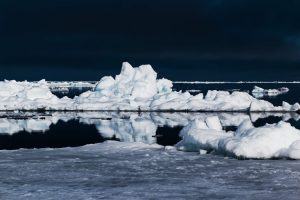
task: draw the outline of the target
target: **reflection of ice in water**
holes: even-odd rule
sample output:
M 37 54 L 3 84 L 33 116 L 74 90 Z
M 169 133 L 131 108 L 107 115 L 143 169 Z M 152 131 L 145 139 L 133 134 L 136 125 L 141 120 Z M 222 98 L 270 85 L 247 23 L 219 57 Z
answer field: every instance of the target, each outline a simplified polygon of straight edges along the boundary
M 23 120 L 7 119 L 3 118 L 1 119 L 0 120 L 0 134 L 13 134 L 22 131 L 26 130 L 25 131 L 30 133 L 33 132 L 44 132 L 50 129 L 50 125 L 53 124 L 57 123 L 55 122 L 50 120 L 42 119 L 29 119 Z
M 28 132 L 44 132 L 48 130 L 51 124 L 55 124 L 60 120 L 67 122 L 73 119 L 77 119 L 82 123 L 91 125 L 95 125 L 101 135 L 106 138 L 116 137 L 122 141 L 143 141 L 147 143 L 152 143 L 155 139 L 149 139 L 155 135 L 157 127 L 161 127 L 166 126 L 170 127 L 183 126 L 187 125 L 189 121 L 196 118 L 200 119 L 204 119 L 208 116 L 217 115 L 214 113 L 163 113 L 147 112 L 139 114 L 128 112 L 119 113 L 115 112 L 94 112 L 72 113 L 55 112 L 48 115 L 41 115 L 37 113 L 33 113 L 33 115 L 22 114 L 22 113 L 12 115 L 12 116 L 2 113 L 3 116 L 7 116 L 7 118 L 0 118 L 0 134 L 13 134 L 24 130 Z M 244 120 L 249 118 L 248 114 L 240 113 L 219 113 L 218 115 L 223 126 L 237 126 Z M 19 119 L 18 115 L 25 117 Z
M 249 122 L 270 116 L 276 116 L 272 113 L 253 113 L 250 115 L 243 113 L 165 113 L 161 112 L 125 113 L 111 113 L 109 112 L 97 113 L 65 113 L 56 112 L 46 116 L 17 120 L 19 119 L 2 119 L 0 122 L 0 130 L 2 134 L 13 134 L 24 130 L 28 132 L 44 132 L 48 130 L 51 124 L 55 124 L 60 120 L 68 121 L 76 119 L 81 123 L 89 125 L 94 125 L 102 137 L 108 139 L 116 139 L 122 142 L 141 142 L 147 144 L 153 144 L 157 143 L 156 138 L 158 127 L 184 127 L 181 135 L 183 140 L 176 146 L 183 150 L 193 151 L 212 150 L 221 151 L 225 154 L 233 154 L 237 156 L 266 158 L 277 157 L 285 157 L 289 151 L 284 151 L 282 148 L 291 149 L 289 146 L 299 138 L 298 130 L 291 128 L 283 123 L 273 127 L 269 126 L 259 128 L 251 126 L 247 126 L 247 131 L 240 131 L 241 124 L 247 121 Z M 255 147 L 248 147 L 245 149 L 258 149 L 264 145 L 263 140 L 273 141 L 274 151 L 271 152 L 263 150 L 257 153 L 253 153 L 248 151 L 237 151 L 233 148 L 228 146 L 228 141 L 233 141 L 230 145 L 243 149 L 243 146 L 250 146 L 242 142 L 247 140 L 259 145 Z M 299 116 L 294 113 L 275 113 L 284 120 L 288 120 L 292 117 L 298 120 Z M 285 143 L 281 140 L 283 136 L 281 132 L 289 127 L 285 136 L 290 133 L 290 140 Z M 235 132 L 229 131 L 224 127 L 239 127 Z M 295 152 L 298 148 L 295 143 L 293 146 Z M 258 137 L 262 137 L 257 141 L 252 139 Z M 270 135 L 271 132 L 278 133 L 277 135 Z M 291 158 L 298 158 L 294 154 Z M 250 136 L 255 133 L 258 136 Z M 218 120 L 209 120 L 215 118 Z M 271 128 L 271 131 L 266 130 Z
M 208 117 L 213 116 L 218 116 L 223 127 L 232 126 L 237 126 L 245 120 L 250 120 L 255 121 L 258 119 L 267 117 L 271 115 L 274 116 L 274 113 L 251 113 L 251 115 L 244 113 L 183 113 L 145 112 L 141 113 L 127 112 L 85 112 L 81 113 L 75 112 L 74 113 L 54 112 L 46 115 L 42 115 L 38 113 L 20 113 L 14 114 L 4 113 L 0 113 L 3 117 L 5 116 L 8 118 L 0 118 L 0 134 L 13 134 L 24 130 L 29 133 L 34 132 L 45 132 L 49 129 L 51 124 L 55 124 L 61 120 L 66 122 L 75 119 L 84 124 L 95 125 L 101 136 L 108 139 L 115 138 L 125 142 L 141 142 L 149 144 L 156 143 L 155 135 L 158 127 L 182 127 L 187 125 L 193 119 L 204 120 Z M 275 113 L 276 116 L 282 117 L 283 121 L 292 118 L 299 120 L 299 115 L 295 113 Z
M 110 120 L 100 120 L 96 125 L 96 127 L 99 132 L 103 137 L 107 138 L 111 138 L 115 137 L 121 141 L 132 142 L 141 142 L 149 144 L 156 143 L 155 136 L 157 128 L 157 126 L 153 121 L 146 119 L 135 119 L 129 120 L 117 119 L 114 119 Z

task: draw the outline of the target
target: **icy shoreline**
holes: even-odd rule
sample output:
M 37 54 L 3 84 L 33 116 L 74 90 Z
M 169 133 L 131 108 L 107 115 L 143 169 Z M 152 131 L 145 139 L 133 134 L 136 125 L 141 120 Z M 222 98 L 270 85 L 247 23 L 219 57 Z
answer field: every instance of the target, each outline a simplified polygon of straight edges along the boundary
M 0 110 L 4 111 L 11 110 L 32 110 L 81 111 L 205 111 L 240 112 L 295 112 L 300 110 L 300 106 L 298 103 L 291 105 L 283 101 L 281 106 L 275 106 L 267 101 L 257 99 L 245 92 L 239 92 L 235 91 L 231 93 L 227 91 L 215 91 L 217 90 L 208 91 L 205 96 L 202 92 L 194 96 L 188 92 L 172 91 L 172 81 L 165 79 L 157 79 L 157 74 L 150 65 L 142 65 L 134 69 L 130 64 L 125 62 L 123 63 L 121 73 L 114 78 L 110 76 L 103 77 L 96 85 L 93 91 L 88 91 L 71 99 L 67 97 L 59 98 L 52 93 L 47 82 L 43 80 L 33 83 L 27 82 L 5 81 L 0 83 Z

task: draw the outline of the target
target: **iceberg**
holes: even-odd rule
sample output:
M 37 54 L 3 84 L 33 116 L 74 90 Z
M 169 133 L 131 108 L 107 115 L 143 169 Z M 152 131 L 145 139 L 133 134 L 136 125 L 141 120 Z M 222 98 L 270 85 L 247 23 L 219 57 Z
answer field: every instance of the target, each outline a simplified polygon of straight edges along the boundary
M 150 65 L 144 65 L 134 68 L 128 63 L 124 61 L 120 74 L 114 77 L 110 76 L 106 76 L 100 79 L 95 85 L 94 89 L 83 93 L 71 99 L 67 97 L 59 98 L 52 93 L 50 87 L 52 85 L 44 80 L 37 82 L 25 82 L 8 81 L 0 82 L 0 110 L 54 110 L 61 111 L 65 110 L 72 111 L 237 111 L 264 112 L 268 111 L 285 112 L 293 112 L 300 110 L 300 105 L 297 103 L 293 105 L 283 102 L 282 106 L 275 106 L 267 101 L 257 99 L 246 92 L 232 91 L 234 92 L 212 90 L 207 92 L 207 94 L 200 93 L 193 95 L 188 92 L 173 91 L 173 82 L 164 78 L 158 80 L 157 74 Z M 77 84 L 84 84 L 80 82 Z
M 218 117 L 208 117 L 206 120 L 196 119 L 191 122 L 181 130 L 180 135 L 182 139 L 176 146 L 179 150 L 190 151 L 199 151 L 204 150 L 209 152 L 213 151 L 217 153 L 240 158 L 268 159 L 273 158 L 281 158 L 300 159 L 300 130 L 293 127 L 288 123 L 281 121 L 276 124 L 267 124 L 261 127 L 254 127 L 250 120 L 246 120 L 238 126 L 237 131 L 225 131 L 220 128 L 220 123 Z

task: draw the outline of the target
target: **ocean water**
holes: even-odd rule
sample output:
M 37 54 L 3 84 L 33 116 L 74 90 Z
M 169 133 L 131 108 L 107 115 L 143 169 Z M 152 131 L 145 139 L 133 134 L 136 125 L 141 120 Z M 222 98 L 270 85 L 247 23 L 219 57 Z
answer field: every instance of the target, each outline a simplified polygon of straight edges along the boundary
M 267 123 L 276 123 L 282 120 L 289 122 L 300 130 L 300 116 L 296 113 L 211 113 L 117 112 L 36 112 L 0 112 L 0 199 L 55 199 L 59 198 L 88 199 L 242 199 L 298 199 L 300 194 L 300 161 L 283 159 L 275 160 L 241 160 L 216 154 L 201 155 L 196 152 L 181 152 L 168 147 L 174 145 L 181 140 L 179 132 L 189 121 L 195 118 L 205 118 L 209 116 L 218 116 L 224 130 L 235 130 L 238 125 L 246 119 L 251 120 L 256 127 L 262 126 Z M 251 91 L 255 85 L 268 89 L 273 88 L 287 87 L 291 90 L 286 94 L 275 97 L 263 97 L 276 105 L 283 100 L 292 103 L 298 102 L 300 84 L 290 83 L 227 83 L 223 84 L 217 83 L 194 84 L 188 83 L 174 83 L 174 90 L 205 92 L 212 89 L 234 91 Z M 72 97 L 92 88 L 73 88 L 63 92 L 56 91 L 57 96 L 66 95 Z

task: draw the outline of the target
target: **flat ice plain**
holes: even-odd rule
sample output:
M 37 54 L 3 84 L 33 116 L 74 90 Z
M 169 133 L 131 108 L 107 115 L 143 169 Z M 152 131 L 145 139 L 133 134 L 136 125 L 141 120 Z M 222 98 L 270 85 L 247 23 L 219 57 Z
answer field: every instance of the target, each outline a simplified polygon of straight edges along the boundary
M 300 194 L 300 162 L 283 160 L 240 160 L 209 154 L 204 156 L 197 153 L 189 153 L 177 151 L 173 149 L 165 149 L 161 146 L 138 143 L 116 142 L 105 142 L 105 143 L 73 148 L 51 149 L 24 149 L 12 151 L 1 151 L 0 156 L 1 161 L 0 166 L 1 179 L 0 184 L 0 199 L 126 199 L 257 199 L 298 199 Z

